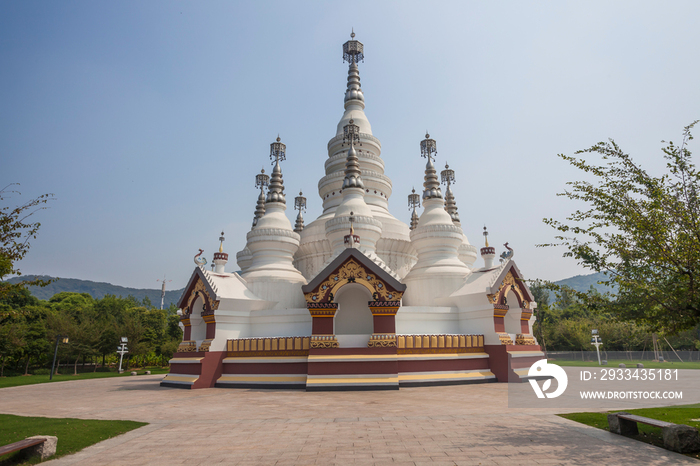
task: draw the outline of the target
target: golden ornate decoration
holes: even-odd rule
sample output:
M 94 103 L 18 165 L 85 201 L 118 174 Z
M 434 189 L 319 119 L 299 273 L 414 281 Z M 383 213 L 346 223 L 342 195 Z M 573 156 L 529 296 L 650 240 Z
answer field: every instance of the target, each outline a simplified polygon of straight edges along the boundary
M 513 345 L 513 342 L 511 337 L 506 333 L 498 333 L 499 338 L 501 345 Z
M 336 335 L 315 335 L 310 337 L 310 348 L 338 348 L 339 344 L 335 336 Z
M 520 285 L 514 276 L 511 269 L 509 270 L 499 288 L 496 294 L 496 303 L 503 300 L 507 293 L 507 289 L 509 286 L 513 292 L 518 296 L 520 303 L 524 303 L 521 305 L 526 308 L 525 304 L 526 302 L 528 307 L 530 303 L 526 300 L 522 290 L 521 291 Z
M 348 283 L 356 283 L 361 285 L 368 289 L 375 300 L 392 301 L 400 301 L 404 293 L 394 290 L 385 282 L 369 271 L 363 266 L 353 259 L 350 259 L 341 266 L 336 273 L 332 274 L 313 291 L 304 294 L 307 303 L 315 303 L 328 302 L 332 301 L 338 289 Z
M 370 309 L 372 315 L 396 315 L 398 311 L 399 307 L 398 306 L 382 307 L 375 306 L 371 306 Z
M 265 355 L 269 356 L 274 355 L 299 355 L 308 354 L 310 337 L 271 337 L 251 338 L 233 339 L 227 340 L 226 350 L 231 354 L 242 356 Z
M 208 292 L 201 279 L 198 277 L 196 283 L 189 296 L 187 303 L 187 310 L 189 311 L 191 308 L 193 303 L 196 299 L 198 294 L 202 293 L 203 299 L 207 300 L 211 310 L 218 310 L 219 305 L 221 301 L 215 301 Z
M 209 352 L 212 341 L 211 339 L 206 339 L 208 340 L 204 340 L 201 344 L 198 351 L 203 352 Z
M 312 317 L 331 317 L 331 318 L 335 316 L 337 309 L 309 309 L 309 311 Z
M 533 336 L 529 334 L 517 334 L 516 337 L 516 345 L 535 345 L 537 344 Z
M 186 340 L 188 341 L 182 341 L 179 345 L 177 351 L 178 352 L 197 352 L 197 349 L 196 342 L 191 340 Z
M 397 339 L 395 334 L 373 334 L 370 338 L 368 343 L 368 347 L 397 347 Z

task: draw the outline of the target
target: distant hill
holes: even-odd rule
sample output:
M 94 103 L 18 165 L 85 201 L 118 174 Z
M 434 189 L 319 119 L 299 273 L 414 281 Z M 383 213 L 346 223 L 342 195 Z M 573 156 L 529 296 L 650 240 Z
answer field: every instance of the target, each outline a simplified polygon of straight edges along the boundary
M 569 287 L 580 292 L 585 292 L 589 290 L 591 285 L 601 293 L 613 291 L 613 289 L 604 285 L 597 284 L 597 282 L 606 280 L 606 276 L 602 273 L 593 273 L 595 274 L 583 275 L 579 275 L 554 282 L 555 284 Z
M 106 295 L 120 296 L 124 298 L 131 296 L 141 301 L 144 297 L 148 297 L 154 306 L 160 307 L 161 289 L 141 289 L 124 287 L 102 282 L 96 282 L 85 280 L 66 278 L 62 278 L 44 287 L 28 287 L 33 296 L 43 300 L 48 300 L 55 294 L 61 292 L 89 293 L 94 299 L 100 299 Z M 184 288 L 179 290 L 166 291 L 164 301 L 164 307 L 168 308 L 170 304 L 177 304 L 178 300 L 184 291 Z M 23 280 L 38 278 L 48 279 L 52 277 L 44 276 L 23 275 L 22 277 L 15 277 L 6 281 L 10 283 L 16 283 Z

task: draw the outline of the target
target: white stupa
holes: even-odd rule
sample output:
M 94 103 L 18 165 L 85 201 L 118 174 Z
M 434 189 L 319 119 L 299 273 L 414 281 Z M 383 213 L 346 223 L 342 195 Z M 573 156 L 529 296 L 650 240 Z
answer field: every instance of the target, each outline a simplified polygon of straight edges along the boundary
M 280 387 L 313 390 L 344 389 L 396 389 L 400 386 L 519 381 L 529 365 L 543 356 L 532 334 L 534 300 L 512 258 L 512 249 L 494 266 L 495 249 L 487 244 L 481 250 L 484 266 L 477 265 L 477 250 L 465 236 L 452 187 L 456 173 L 446 165 L 439 178 L 434 164 L 438 143 L 427 134 L 420 144 L 420 155 L 426 158 L 422 198 L 414 191 L 409 195 L 410 227 L 389 213 L 392 182 L 385 174 L 380 141 L 374 136 L 366 114 L 358 63 L 364 60 L 364 47 L 353 35 L 343 46 L 343 57 L 349 66 L 343 113 L 329 142 L 324 175 L 317 184 L 323 213 L 306 226 L 303 218 L 307 200 L 300 191 L 293 205 L 298 212 L 293 226 L 287 215 L 281 161 L 286 160 L 286 147 L 278 137 L 269 150 L 273 165 L 271 178 L 263 171 L 255 177 L 259 190 L 252 227 L 246 237 L 246 246 L 235 255 L 241 272 L 225 272 L 228 256 L 223 249 L 223 232 L 218 252 L 214 256 L 215 271 L 206 271 L 198 254 L 194 271 L 178 305 L 182 311 L 183 341 L 171 362 L 171 369 L 161 385 L 188 388 L 213 387 Z M 290 163 L 315 163 L 308 159 Z M 446 185 L 444 197 L 439 182 Z

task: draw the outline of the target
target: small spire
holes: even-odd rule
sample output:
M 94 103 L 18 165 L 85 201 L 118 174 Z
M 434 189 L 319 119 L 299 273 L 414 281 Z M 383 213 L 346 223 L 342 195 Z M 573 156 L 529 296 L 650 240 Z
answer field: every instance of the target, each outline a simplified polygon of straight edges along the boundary
M 350 223 L 350 234 L 345 236 L 344 237 L 344 244 L 350 248 L 354 248 L 356 244 L 360 244 L 360 236 L 354 233 L 354 212 L 351 210 L 349 219 Z
M 302 191 L 300 189 L 299 196 L 295 197 L 295 204 L 294 208 L 299 211 L 296 219 L 294 231 L 300 234 L 304 227 L 304 221 L 302 211 L 306 211 L 306 199 L 303 195 Z
M 219 237 L 220 243 L 219 253 L 223 253 L 223 243 L 225 240 L 224 233 L 222 230 L 221 235 L 220 239 Z
M 425 170 L 423 200 L 432 199 L 442 199 L 442 192 L 441 192 L 436 170 L 432 160 L 437 153 L 436 148 L 436 141 L 430 138 L 430 134 L 426 133 L 426 137 L 420 144 L 421 152 L 421 156 L 428 159 Z
M 265 214 L 265 201 L 266 197 L 263 189 L 269 185 L 269 176 L 265 174 L 265 171 L 263 167 L 260 174 L 256 175 L 256 179 L 255 186 L 260 188 L 260 193 L 257 200 L 253 223 L 254 228 L 257 224 L 258 220 Z
M 419 218 L 415 208 L 420 207 L 420 195 L 415 193 L 415 188 L 412 188 L 412 194 L 408 194 L 408 202 L 409 210 L 413 209 L 412 210 L 410 229 L 411 231 L 417 227 Z
M 351 188 L 357 188 L 364 189 L 364 185 L 362 181 L 359 160 L 357 153 L 354 147 L 354 142 L 359 139 L 359 126 L 355 125 L 352 118 L 344 128 L 344 140 L 350 140 L 350 148 L 347 154 L 345 170 L 345 177 L 343 182 L 342 189 Z
M 276 142 L 270 143 L 270 159 L 274 161 L 274 165 L 266 199 L 266 203 L 273 202 L 279 202 L 283 204 L 286 204 L 284 193 L 284 189 L 282 172 L 280 162 L 286 160 L 286 145 L 280 142 L 281 140 L 278 135 Z
M 445 209 L 450 215 L 454 223 L 460 223 L 459 216 L 454 195 L 451 188 L 451 184 L 455 182 L 455 174 L 454 170 L 450 169 L 448 164 L 446 162 L 445 169 L 441 173 L 441 179 L 442 183 L 447 185 L 445 196 Z
M 491 269 L 493 266 L 493 262 L 496 255 L 494 247 L 489 246 L 488 239 L 488 232 L 486 226 L 484 226 L 484 230 L 483 234 L 485 238 L 485 246 L 480 250 L 482 258 L 484 259 L 485 265 L 485 269 Z

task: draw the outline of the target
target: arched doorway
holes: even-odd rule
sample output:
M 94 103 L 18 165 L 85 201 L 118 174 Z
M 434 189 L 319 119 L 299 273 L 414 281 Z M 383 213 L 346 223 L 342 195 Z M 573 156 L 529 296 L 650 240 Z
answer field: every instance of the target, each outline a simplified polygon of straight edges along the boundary
M 374 325 L 373 316 L 369 308 L 368 303 L 372 299 L 372 295 L 366 287 L 362 285 L 354 283 L 348 283 L 340 288 L 335 296 L 334 301 L 338 306 L 334 319 L 334 332 L 341 347 L 367 347 L 368 342 L 373 332 Z
M 192 306 L 190 317 L 191 331 L 190 340 L 196 341 L 199 346 L 202 341 L 206 339 L 206 331 L 207 325 L 202 318 L 201 313 L 204 305 L 204 301 L 200 295 L 198 295 Z
M 504 325 L 505 331 L 513 339 L 514 343 L 516 339 L 516 335 L 521 333 L 521 320 L 522 310 L 518 295 L 513 290 L 509 290 L 506 296 L 506 301 L 509 308 L 504 318 Z

